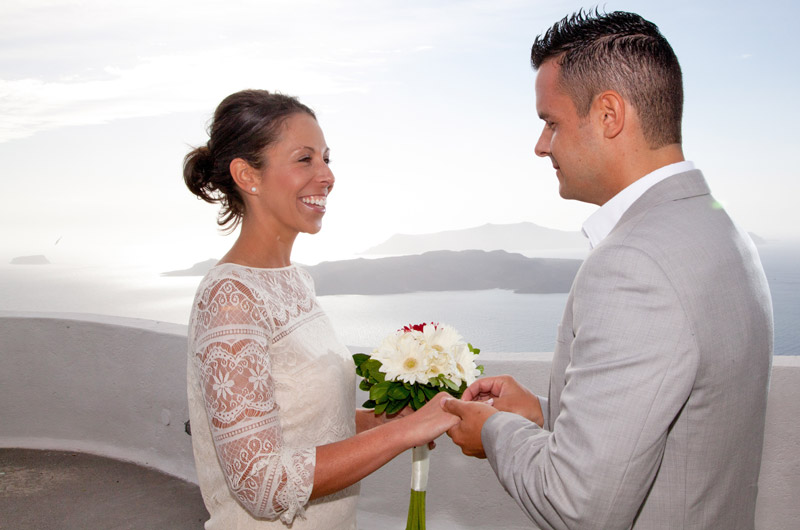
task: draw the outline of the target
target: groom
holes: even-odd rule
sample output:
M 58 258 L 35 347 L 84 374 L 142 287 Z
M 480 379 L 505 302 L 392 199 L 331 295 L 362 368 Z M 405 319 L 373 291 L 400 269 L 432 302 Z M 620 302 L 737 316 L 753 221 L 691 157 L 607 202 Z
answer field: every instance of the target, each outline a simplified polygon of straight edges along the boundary
M 538 114 L 545 123 L 535 154 L 550 159 L 557 174 L 560 196 L 602 206 L 583 226 L 593 249 L 575 278 L 559 330 L 553 359 L 548 399 L 535 396 L 509 376 L 481 378 L 466 391 L 462 401 L 447 399 L 443 408 L 463 420 L 448 433 L 467 455 L 487 457 L 501 484 L 540 528 L 589 529 L 753 529 L 772 350 L 772 313 L 767 283 L 753 244 L 713 198 L 701 172 L 684 159 L 681 146 L 682 80 L 677 57 L 655 25 L 632 13 L 577 13 L 562 20 L 535 40 L 532 51 Z

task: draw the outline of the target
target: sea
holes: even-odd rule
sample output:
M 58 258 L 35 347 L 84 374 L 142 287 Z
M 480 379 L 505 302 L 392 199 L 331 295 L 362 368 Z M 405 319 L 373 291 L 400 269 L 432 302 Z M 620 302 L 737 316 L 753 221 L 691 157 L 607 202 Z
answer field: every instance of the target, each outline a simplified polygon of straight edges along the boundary
M 319 302 L 330 318 L 341 340 L 347 345 L 369 351 L 389 333 L 407 324 L 427 322 L 446 323 L 456 328 L 468 342 L 486 352 L 550 352 L 554 349 L 556 331 L 568 294 L 518 294 L 507 290 L 425 292 L 387 295 L 340 295 L 319 297 Z M 187 324 L 191 305 L 200 277 L 161 276 L 161 271 L 152 268 L 47 264 L 43 265 L 0 265 L 0 310 L 17 311 L 103 314 Z M 800 244 L 776 244 L 763 245 L 759 251 L 770 286 L 774 310 L 776 355 L 800 355 Z

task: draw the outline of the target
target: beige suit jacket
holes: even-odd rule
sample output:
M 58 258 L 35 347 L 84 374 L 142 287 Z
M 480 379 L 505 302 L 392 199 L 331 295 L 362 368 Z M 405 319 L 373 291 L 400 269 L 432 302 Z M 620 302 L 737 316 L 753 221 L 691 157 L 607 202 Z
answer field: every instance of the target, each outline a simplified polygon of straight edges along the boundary
M 489 460 L 502 485 L 539 527 L 562 529 L 753 529 L 773 335 L 771 301 L 765 276 L 751 238 L 738 229 L 710 194 L 702 174 L 695 170 L 670 177 L 652 187 L 630 207 L 608 237 L 591 252 L 576 276 L 558 332 L 548 399 L 543 401 L 544 429 L 512 413 L 493 414 L 483 427 L 482 439 Z

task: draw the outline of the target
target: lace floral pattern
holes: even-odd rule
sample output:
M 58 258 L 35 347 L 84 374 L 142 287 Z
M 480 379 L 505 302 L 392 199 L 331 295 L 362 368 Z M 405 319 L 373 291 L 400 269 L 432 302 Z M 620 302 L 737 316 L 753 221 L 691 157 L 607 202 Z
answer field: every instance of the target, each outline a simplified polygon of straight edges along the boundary
M 234 499 L 253 517 L 274 520 L 278 517 L 286 524 L 297 523 L 296 516 L 304 516 L 313 485 L 316 447 L 354 435 L 354 377 L 349 353 L 336 341 L 327 318 L 317 304 L 311 279 L 305 271 L 293 266 L 280 269 L 254 269 L 226 264 L 214 268 L 201 283 L 195 300 L 190 327 L 190 407 L 203 407 L 208 433 L 196 432 L 193 413 L 193 440 L 203 494 L 210 490 L 220 499 L 220 473 Z M 352 489 L 333 497 L 347 501 L 340 508 L 353 514 L 342 514 L 343 520 L 354 519 L 354 493 Z M 212 440 L 216 461 L 211 462 L 202 442 Z M 214 522 L 213 503 L 207 500 L 207 506 Z M 315 527 L 330 527 L 320 519 Z M 325 511 L 336 503 L 325 502 Z

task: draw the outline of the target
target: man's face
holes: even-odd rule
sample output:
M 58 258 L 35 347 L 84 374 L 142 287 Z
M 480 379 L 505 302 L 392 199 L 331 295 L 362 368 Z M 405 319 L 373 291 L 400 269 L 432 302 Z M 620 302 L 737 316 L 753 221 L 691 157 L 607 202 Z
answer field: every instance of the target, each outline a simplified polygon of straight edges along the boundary
M 571 97 L 559 86 L 560 67 L 555 60 L 547 60 L 539 68 L 536 80 L 536 104 L 538 115 L 546 123 L 534 151 L 538 156 L 550 158 L 559 181 L 559 193 L 564 198 L 599 204 L 603 196 L 600 190 L 601 164 L 601 140 L 591 122 L 591 111 L 588 117 L 580 118 Z

